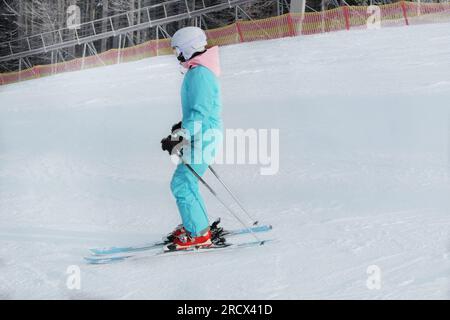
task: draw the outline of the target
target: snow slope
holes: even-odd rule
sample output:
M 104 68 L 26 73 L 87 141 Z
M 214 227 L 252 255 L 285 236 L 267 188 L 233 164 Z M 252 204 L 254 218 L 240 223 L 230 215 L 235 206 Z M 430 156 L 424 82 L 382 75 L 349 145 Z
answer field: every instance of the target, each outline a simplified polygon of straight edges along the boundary
M 450 48 L 449 23 L 377 30 L 344 32 L 242 44 L 222 48 L 224 119 L 226 128 L 280 128 L 280 171 L 274 176 L 261 176 L 257 165 L 220 165 L 216 168 L 254 215 L 262 222 L 273 224 L 273 232 L 264 236 L 279 241 L 259 248 L 145 259 L 106 266 L 87 266 L 82 259 L 89 247 L 154 241 L 179 223 L 176 207 L 169 191 L 169 182 L 174 166 L 160 149 L 159 140 L 180 117 L 178 93 L 182 78 L 174 58 L 169 56 L 54 76 L 0 87 L 0 298 L 77 299 L 194 298 L 296 298 L 357 299 L 450 298 L 450 189 L 449 184 L 450 112 Z M 222 216 L 225 227 L 239 227 L 204 189 L 204 194 L 212 217 Z M 81 290 L 68 290 L 66 270 L 71 264 L 81 267 Z M 367 267 L 377 265 L 381 271 L 381 289 L 369 291 Z M 181 268 L 186 276 L 177 275 Z

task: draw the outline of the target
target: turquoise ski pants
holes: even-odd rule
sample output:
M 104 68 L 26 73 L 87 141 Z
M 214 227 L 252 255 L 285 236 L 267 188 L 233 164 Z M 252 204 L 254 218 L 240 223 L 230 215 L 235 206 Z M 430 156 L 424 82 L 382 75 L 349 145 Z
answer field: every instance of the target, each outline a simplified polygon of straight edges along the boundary
M 177 206 L 181 216 L 183 225 L 188 232 L 195 236 L 198 236 L 204 233 L 209 226 L 209 222 L 205 205 L 202 197 L 199 192 L 199 187 L 198 178 L 182 163 L 177 166 L 171 182 L 171 189 L 172 193 L 176 199 Z M 208 164 L 203 163 L 201 164 L 191 164 L 191 166 L 201 177 L 208 168 Z

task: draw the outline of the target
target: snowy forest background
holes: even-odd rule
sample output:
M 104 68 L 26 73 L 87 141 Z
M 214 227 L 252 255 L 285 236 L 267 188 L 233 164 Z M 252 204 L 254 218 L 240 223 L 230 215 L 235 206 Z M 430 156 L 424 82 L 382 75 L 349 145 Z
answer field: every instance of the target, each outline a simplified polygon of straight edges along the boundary
M 72 5 L 79 6 L 81 13 L 81 23 L 118 14 L 163 2 L 168 0 L 37 0 L 0 0 L 0 43 L 23 38 L 23 37 L 60 29 L 66 26 L 67 16 L 67 8 Z M 249 16 L 256 19 L 282 14 L 289 11 L 290 0 L 281 0 L 277 1 L 259 0 L 246 5 L 242 6 Z M 306 11 L 318 11 L 333 8 L 340 5 L 366 5 L 370 3 L 390 3 L 398 0 L 307 0 Z M 234 8 L 208 14 L 202 15 L 202 26 L 208 28 L 214 28 L 233 23 L 236 17 Z M 155 28 L 149 28 L 131 34 L 124 46 L 132 46 L 153 39 L 157 37 Z M 94 45 L 97 52 L 101 52 L 118 47 L 118 37 L 110 37 L 112 38 L 95 41 Z M 82 55 L 82 46 L 74 46 L 61 51 L 63 59 L 68 60 Z M 174 22 L 165 26 L 167 33 L 171 34 L 181 27 L 194 24 L 193 19 L 188 19 L 181 21 Z M 32 65 L 53 63 L 50 52 L 29 58 Z M 0 72 L 16 71 L 18 67 L 18 61 L 0 62 Z M 207 4 L 213 4 L 218 0 L 201 0 Z M 141 19 L 140 15 L 131 16 L 137 23 Z M 121 22 L 113 19 L 114 25 Z M 175 5 L 172 10 L 178 10 Z

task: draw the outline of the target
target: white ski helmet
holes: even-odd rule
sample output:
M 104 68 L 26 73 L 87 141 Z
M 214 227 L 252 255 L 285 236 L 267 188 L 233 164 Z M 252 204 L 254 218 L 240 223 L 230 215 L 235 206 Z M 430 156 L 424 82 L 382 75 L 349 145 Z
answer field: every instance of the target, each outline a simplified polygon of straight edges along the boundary
M 171 40 L 171 47 L 176 50 L 177 57 L 180 61 L 184 60 L 186 61 L 190 59 L 194 53 L 204 51 L 207 44 L 207 38 L 205 32 L 201 28 L 195 27 L 185 27 L 178 30 L 173 36 Z

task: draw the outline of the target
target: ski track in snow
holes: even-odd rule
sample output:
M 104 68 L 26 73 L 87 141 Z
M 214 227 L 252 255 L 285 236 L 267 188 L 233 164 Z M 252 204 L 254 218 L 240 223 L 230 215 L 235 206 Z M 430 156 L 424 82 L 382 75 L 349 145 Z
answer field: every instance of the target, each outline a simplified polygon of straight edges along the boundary
M 147 59 L 136 62 L 64 74 L 0 87 L 0 298 L 127 299 L 140 298 L 163 299 L 283 299 L 404 299 L 409 298 L 450 299 L 450 216 L 449 212 L 450 124 L 449 102 L 450 94 L 450 44 L 447 36 L 449 23 L 377 30 L 344 32 L 250 43 L 221 48 L 223 74 L 222 79 L 225 127 L 230 128 L 280 128 L 280 170 L 276 176 L 261 176 L 257 165 L 217 165 L 217 169 L 259 221 L 273 225 L 275 230 L 263 236 L 278 240 L 261 247 L 174 256 L 150 257 L 109 265 L 89 266 L 82 259 L 90 247 L 132 244 L 155 241 L 178 223 L 178 214 L 168 188 L 173 166 L 159 145 L 160 139 L 180 117 L 178 93 L 182 78 L 174 58 L 169 56 Z M 203 190 L 212 218 L 221 216 L 223 225 L 233 229 L 240 226 Z M 70 264 L 81 267 L 81 290 L 68 290 L 66 269 Z M 381 290 L 369 290 L 366 285 L 367 267 L 376 264 L 381 270 Z M 183 276 L 175 275 L 187 266 L 191 270 Z M 206 178 L 219 188 L 208 173 Z

